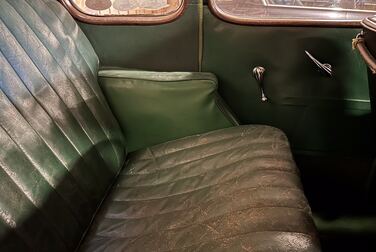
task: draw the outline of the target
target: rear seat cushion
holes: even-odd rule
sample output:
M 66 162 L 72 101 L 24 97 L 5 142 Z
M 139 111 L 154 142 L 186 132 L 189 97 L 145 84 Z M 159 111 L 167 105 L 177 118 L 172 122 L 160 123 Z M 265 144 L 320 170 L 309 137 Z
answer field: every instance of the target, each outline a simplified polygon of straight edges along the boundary
M 319 251 L 319 245 L 310 210 L 302 189 L 296 167 L 292 157 L 287 139 L 281 131 L 268 126 L 239 126 L 184 138 L 162 144 L 136 152 L 130 158 L 111 194 L 105 202 L 94 224 L 81 249 L 88 251 L 124 251 L 163 251 L 168 250 L 193 251 Z

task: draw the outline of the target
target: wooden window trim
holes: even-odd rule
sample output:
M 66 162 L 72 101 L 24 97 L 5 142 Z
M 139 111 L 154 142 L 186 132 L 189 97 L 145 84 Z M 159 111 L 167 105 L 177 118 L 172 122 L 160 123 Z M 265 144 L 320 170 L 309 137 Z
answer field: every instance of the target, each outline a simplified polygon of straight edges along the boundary
M 315 14 L 312 14 L 312 17 L 308 19 L 294 18 L 264 18 L 252 17 L 251 13 L 247 16 L 240 17 L 222 10 L 218 5 L 216 0 L 209 0 L 208 4 L 211 11 L 215 16 L 225 21 L 236 24 L 247 25 L 274 26 L 302 26 L 325 27 L 349 27 L 356 28 L 361 27 L 361 20 L 368 16 L 372 16 L 376 14 L 376 12 L 368 11 L 357 10 L 353 11 L 349 10 L 335 10 L 340 14 L 351 14 L 352 18 L 349 20 L 339 19 L 335 17 L 331 19 L 323 18 L 324 14 L 329 12 L 333 12 L 332 10 L 323 8 L 315 8 L 318 9 L 322 9 L 322 16 L 320 17 L 319 12 L 308 9 L 305 9 L 305 11 L 315 13 L 313 12 L 317 12 L 317 18 L 315 18 Z M 288 15 L 288 12 L 292 13 L 300 8 L 302 9 L 305 7 L 280 7 L 280 11 Z M 274 11 L 278 12 L 277 7 Z
M 165 15 L 157 15 L 153 16 L 147 15 L 129 15 L 97 16 L 86 14 L 79 10 L 74 6 L 70 0 L 59 0 L 75 19 L 85 23 L 103 25 L 154 25 L 168 23 L 172 22 L 179 18 L 184 12 L 187 6 L 188 0 L 183 0 L 178 9 L 172 13 Z

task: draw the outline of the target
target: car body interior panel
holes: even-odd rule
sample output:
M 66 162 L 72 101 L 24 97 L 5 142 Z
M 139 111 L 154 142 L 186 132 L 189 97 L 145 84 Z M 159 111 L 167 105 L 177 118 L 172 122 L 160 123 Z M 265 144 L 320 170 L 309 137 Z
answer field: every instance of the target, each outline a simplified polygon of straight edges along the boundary
M 262 0 L 0 0 L 0 251 L 247 251 L 258 252 L 375 251 L 376 219 L 376 124 L 375 118 L 376 86 L 376 14 L 376 4 L 371 0 L 308 0 L 296 1 Z
M 199 6 L 190 0 L 182 16 L 173 22 L 165 24 L 146 26 L 112 25 L 96 25 L 79 22 L 80 26 L 92 44 L 101 61 L 102 66 L 117 67 L 136 69 L 162 71 L 198 71 L 199 33 Z

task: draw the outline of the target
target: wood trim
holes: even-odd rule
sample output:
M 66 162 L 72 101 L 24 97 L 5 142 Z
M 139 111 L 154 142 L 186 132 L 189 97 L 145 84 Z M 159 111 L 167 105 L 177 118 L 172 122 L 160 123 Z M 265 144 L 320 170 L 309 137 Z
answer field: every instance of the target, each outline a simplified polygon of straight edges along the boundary
M 224 21 L 236 24 L 244 25 L 265 26 L 299 26 L 322 27 L 342 27 L 361 28 L 361 21 L 364 17 L 375 15 L 376 13 L 371 11 L 346 11 L 346 13 L 354 13 L 354 20 L 343 20 L 332 18 L 334 19 L 323 19 L 322 17 L 314 18 L 314 16 L 308 19 L 296 19 L 288 18 L 284 19 L 266 18 L 252 18 L 252 14 L 249 15 L 249 17 L 242 17 L 234 15 L 227 13 L 221 9 L 218 5 L 216 0 L 208 0 L 209 8 L 214 15 Z M 284 13 L 295 10 L 296 12 L 296 7 L 281 7 L 280 10 Z M 273 11 L 278 12 L 277 7 Z M 331 10 L 326 10 L 327 13 Z
M 364 28 L 374 32 L 376 32 L 376 21 L 375 17 L 368 17 L 361 21 L 361 23 Z
M 354 49 L 356 48 L 366 64 L 370 69 L 372 73 L 372 74 L 376 74 L 376 60 L 367 47 L 362 33 L 361 33 L 357 35 L 357 36 L 353 41 L 353 45 Z
M 91 24 L 104 25 L 155 25 L 169 23 L 174 21 L 183 15 L 184 11 L 188 4 L 188 0 L 182 0 L 182 3 L 176 11 L 172 13 L 167 15 L 155 16 L 142 16 L 140 15 L 134 16 L 128 15 L 130 16 L 99 16 L 89 15 L 84 13 L 79 10 L 72 4 L 70 0 L 58 0 L 69 12 L 74 18 L 82 22 Z

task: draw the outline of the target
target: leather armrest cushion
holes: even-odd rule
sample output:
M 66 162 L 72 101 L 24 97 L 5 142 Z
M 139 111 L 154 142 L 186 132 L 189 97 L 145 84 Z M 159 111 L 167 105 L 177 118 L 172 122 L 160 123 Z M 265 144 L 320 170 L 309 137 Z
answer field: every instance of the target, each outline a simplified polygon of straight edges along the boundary
M 117 69 L 107 69 L 99 71 L 99 82 L 111 108 L 118 120 L 126 137 L 128 151 L 132 151 L 179 138 L 209 131 L 233 126 L 238 124 L 236 120 L 227 107 L 217 92 L 218 83 L 216 77 L 210 73 L 176 72 L 158 72 Z

